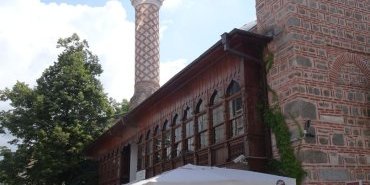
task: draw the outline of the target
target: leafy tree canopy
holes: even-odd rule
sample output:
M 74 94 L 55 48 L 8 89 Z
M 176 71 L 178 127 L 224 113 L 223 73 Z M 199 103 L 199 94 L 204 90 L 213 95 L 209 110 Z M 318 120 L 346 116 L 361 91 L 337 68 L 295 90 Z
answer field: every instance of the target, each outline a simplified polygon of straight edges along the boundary
M 88 44 L 85 40 L 81 41 L 77 35 L 73 34 L 72 36 L 58 41 L 56 47 L 64 49 L 55 63 L 44 71 L 41 77 L 37 81 L 37 85 L 31 89 L 26 83 L 18 82 L 10 89 L 0 90 L 0 100 L 5 101 L 10 101 L 11 110 L 0 112 L 0 128 L 8 130 L 16 139 L 11 142 L 17 145 L 17 150 L 13 152 L 6 148 L 0 148 L 0 154 L 4 157 L 0 162 L 0 182 L 16 185 L 21 184 L 45 184 L 49 185 L 58 184 L 97 184 L 96 164 L 84 158 L 83 149 L 106 129 L 114 114 L 122 114 L 126 110 L 123 103 L 115 103 L 114 99 L 109 100 L 103 90 L 102 85 L 97 78 L 103 71 L 97 56 L 91 53 Z

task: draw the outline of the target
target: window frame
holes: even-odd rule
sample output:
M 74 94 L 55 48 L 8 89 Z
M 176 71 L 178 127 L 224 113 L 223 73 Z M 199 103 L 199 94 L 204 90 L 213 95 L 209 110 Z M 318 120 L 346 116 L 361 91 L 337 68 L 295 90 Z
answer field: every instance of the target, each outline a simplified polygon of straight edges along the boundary
M 195 142 L 194 117 L 192 111 L 190 110 L 192 110 L 189 106 L 185 108 L 182 120 L 183 124 L 183 151 L 186 153 L 191 153 L 195 152 L 196 146 L 195 148 L 196 142 Z M 189 147 L 190 145 L 192 148 L 192 149 Z M 190 143 L 189 141 L 191 141 L 191 145 Z
M 245 104 L 243 100 L 242 92 L 242 88 L 239 83 L 233 80 L 232 80 L 229 85 L 226 92 L 226 103 L 227 125 L 229 131 L 227 135 L 228 135 L 228 138 L 234 138 L 245 134 L 246 132 L 246 127 L 244 113 L 245 112 L 244 108 Z M 235 101 L 240 101 L 240 108 L 236 114 L 234 114 L 234 105 L 238 104 L 239 103 Z M 241 128 L 242 128 L 242 132 L 237 131 Z M 240 124 L 242 127 L 239 128 Z
M 162 157 L 163 161 L 167 161 L 171 159 L 173 157 L 171 156 L 172 150 L 172 142 L 173 144 L 172 137 L 172 129 L 171 125 L 168 121 L 167 118 L 163 124 L 162 129 Z M 168 143 L 166 143 L 167 138 L 169 139 Z M 169 137 L 166 136 L 170 135 L 169 136 Z
M 212 135 L 212 136 L 210 140 L 210 144 L 217 144 L 226 141 L 226 121 L 224 100 L 221 95 L 220 97 L 219 91 L 215 90 L 212 94 L 210 100 L 210 108 L 209 106 L 211 118 L 210 119 L 210 124 Z M 219 123 L 215 124 L 215 110 L 219 109 L 219 108 L 222 110 L 217 112 L 220 113 L 221 113 L 222 117 L 223 120 Z M 216 132 L 218 128 L 222 128 L 221 129 L 220 139 L 218 141 L 217 137 L 217 133 Z
M 172 158 L 176 158 L 181 156 L 182 152 L 182 134 L 183 130 L 181 122 L 178 117 L 180 117 L 176 113 L 172 121 L 172 142 L 171 140 L 172 146 Z M 176 130 L 178 129 L 180 133 L 180 135 L 178 141 L 176 138 Z
M 208 106 L 206 106 L 206 103 L 201 99 L 199 99 L 196 107 L 195 114 L 195 118 L 196 132 L 197 139 L 196 140 L 196 149 L 203 149 L 208 147 L 209 145 L 209 122 L 208 117 L 209 119 L 208 110 Z M 206 136 L 205 137 L 204 143 L 202 143 L 202 135 Z M 202 125 L 203 127 L 200 126 Z M 200 129 L 203 128 L 202 130 Z
M 151 137 L 151 132 L 150 128 L 147 132 L 146 136 L 145 145 L 145 168 L 148 168 L 153 166 L 153 137 Z
M 159 128 L 159 125 L 157 125 L 154 130 L 153 137 L 153 155 L 153 165 L 155 165 L 161 162 L 162 160 L 162 136 L 161 132 Z

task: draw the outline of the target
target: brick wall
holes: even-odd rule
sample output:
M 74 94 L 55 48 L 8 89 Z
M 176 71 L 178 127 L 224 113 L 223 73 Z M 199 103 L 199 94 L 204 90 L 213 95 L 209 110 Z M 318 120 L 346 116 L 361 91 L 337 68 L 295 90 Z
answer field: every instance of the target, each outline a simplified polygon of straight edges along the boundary
M 269 45 L 269 49 L 274 53 L 274 64 L 268 75 L 268 83 L 278 94 L 280 106 L 287 117 L 287 121 L 292 134 L 292 143 L 296 150 L 297 154 L 308 174 L 303 184 L 343 184 L 350 181 L 363 180 L 364 184 L 370 184 L 370 0 L 256 0 L 257 20 L 257 29 L 260 33 L 274 36 L 274 41 Z M 305 120 L 311 120 L 311 130 L 316 136 L 301 138 L 298 127 L 304 128 Z M 278 157 L 276 150 L 274 154 Z

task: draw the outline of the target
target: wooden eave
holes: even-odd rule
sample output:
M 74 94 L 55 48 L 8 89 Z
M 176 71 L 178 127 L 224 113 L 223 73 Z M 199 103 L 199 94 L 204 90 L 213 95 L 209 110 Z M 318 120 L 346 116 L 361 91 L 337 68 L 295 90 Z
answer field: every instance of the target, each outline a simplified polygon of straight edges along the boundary
M 126 130 L 136 129 L 136 118 L 142 116 L 144 112 L 157 104 L 161 100 L 167 96 L 170 96 L 175 90 L 180 88 L 194 78 L 202 69 L 206 68 L 209 63 L 221 56 L 228 53 L 224 51 L 223 42 L 220 40 L 211 47 L 191 63 L 169 80 L 155 92 L 145 100 L 133 109 L 116 121 L 116 123 L 109 129 L 105 132 L 85 149 L 85 154 L 90 157 L 96 156 L 95 153 L 108 142 L 112 142 L 111 140 L 128 139 L 121 136 L 125 135 Z M 263 47 L 272 40 L 272 38 L 254 33 L 238 29 L 234 29 L 228 33 L 229 37 L 229 43 L 232 48 L 236 48 L 243 43 L 253 44 L 251 46 L 257 45 Z

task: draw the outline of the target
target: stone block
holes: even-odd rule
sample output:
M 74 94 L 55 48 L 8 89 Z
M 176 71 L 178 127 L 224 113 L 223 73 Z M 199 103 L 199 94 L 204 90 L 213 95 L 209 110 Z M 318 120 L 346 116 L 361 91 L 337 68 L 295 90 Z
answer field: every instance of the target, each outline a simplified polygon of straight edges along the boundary
M 356 36 L 356 40 L 360 42 L 365 42 L 365 37 L 361 36 Z
M 320 137 L 319 139 L 319 143 L 322 145 L 328 145 L 329 141 L 328 138 L 324 137 Z
M 290 26 L 300 26 L 300 19 L 295 17 L 290 17 L 287 21 L 287 25 Z
M 363 20 L 362 19 L 362 15 L 358 13 L 355 13 L 354 15 L 355 19 L 357 19 L 359 21 Z
M 308 67 L 312 67 L 312 63 L 310 59 L 306 57 L 301 56 L 297 56 L 295 61 L 298 66 Z
M 324 90 L 323 93 L 324 96 L 329 97 L 330 95 L 330 91 L 328 90 Z
M 365 130 L 363 131 L 363 135 L 366 137 L 370 137 L 370 129 Z
M 364 97 L 362 93 L 358 92 L 356 92 L 355 97 L 356 101 L 360 101 L 360 102 L 364 101 Z
M 332 152 L 332 153 L 329 154 L 330 164 L 338 165 L 339 163 L 339 157 L 337 153 Z
M 365 176 L 366 177 L 364 173 L 358 173 L 356 176 L 357 179 L 361 180 L 365 180 Z
M 356 162 L 356 158 L 352 157 L 346 157 L 345 160 L 346 163 L 349 164 L 355 164 Z
M 301 100 L 295 100 L 284 105 L 284 113 L 287 115 L 291 114 L 292 115 L 295 117 L 302 117 L 302 118 L 314 120 L 317 119 L 316 109 L 316 105 L 310 102 L 308 102 Z
M 328 163 L 328 157 L 327 153 L 317 150 L 307 150 L 303 151 L 299 154 L 299 158 L 302 162 L 309 163 Z
M 344 146 L 344 138 L 343 134 L 333 134 L 332 139 L 332 143 L 335 145 L 340 146 Z
M 363 165 L 366 165 L 367 164 L 367 160 L 366 157 L 362 156 L 361 155 L 358 159 L 359 163 Z
M 338 123 L 343 124 L 344 122 L 344 118 L 341 116 L 336 116 L 324 115 L 320 115 L 320 120 L 326 122 L 334 123 Z
M 355 129 L 353 131 L 353 135 L 358 136 L 359 134 L 359 130 Z
M 336 89 L 335 92 L 335 97 L 339 99 L 341 99 L 343 95 L 343 93 L 341 89 Z
M 363 141 L 359 140 L 357 143 L 357 146 L 361 148 L 364 146 Z
M 349 110 L 347 106 L 342 106 L 342 113 L 346 115 L 348 115 L 349 111 Z
M 319 172 L 319 176 L 320 180 L 327 181 L 346 181 L 350 180 L 351 175 L 349 171 L 346 169 L 320 169 Z

